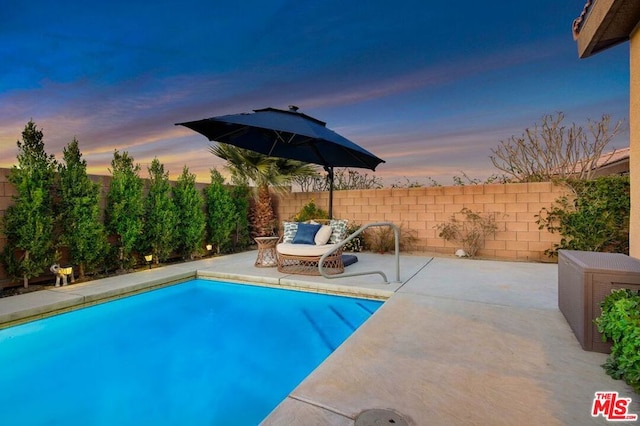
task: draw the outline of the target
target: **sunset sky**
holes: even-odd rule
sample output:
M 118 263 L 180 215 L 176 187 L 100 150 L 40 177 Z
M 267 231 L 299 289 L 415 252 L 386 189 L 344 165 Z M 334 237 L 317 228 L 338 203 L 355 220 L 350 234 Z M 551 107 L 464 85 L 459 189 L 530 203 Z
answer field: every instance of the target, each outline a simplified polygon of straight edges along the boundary
M 494 1 L 356 1 L 348 0 L 300 1 L 278 0 L 148 2 L 119 0 L 92 2 L 34 0 L 29 2 L 13 2 L 0 13 L 0 168 L 16 165 L 17 141 L 30 118 L 44 131 L 45 150 L 61 161 L 63 147 L 76 137 L 91 174 L 108 174 L 114 150 L 127 151 L 144 170 L 156 156 L 175 178 L 185 165 L 207 183 L 211 166 L 222 170 L 223 162 L 208 152 L 209 142 L 201 135 L 174 123 L 268 107 L 300 106 L 300 111 L 327 122 L 327 126 L 387 161 L 374 172 L 388 183 L 407 180 L 425 182 L 427 177 L 451 185 L 454 174 L 482 178 L 498 172 L 490 162 L 491 148 L 538 122 L 544 114 L 566 113 L 566 124 L 600 118 L 606 112 L 615 120 L 627 120 L 629 105 L 628 43 L 584 60 L 578 59 L 570 24 L 580 13 L 586 0 Z M 625 130 L 611 147 L 627 147 L 629 135 Z

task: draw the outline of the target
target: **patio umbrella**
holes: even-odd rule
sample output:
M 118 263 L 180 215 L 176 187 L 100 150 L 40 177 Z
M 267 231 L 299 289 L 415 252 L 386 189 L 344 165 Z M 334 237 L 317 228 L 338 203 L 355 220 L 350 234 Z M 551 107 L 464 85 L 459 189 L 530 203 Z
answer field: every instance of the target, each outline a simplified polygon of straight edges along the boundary
M 269 156 L 284 158 L 322 165 L 329 175 L 329 216 L 332 217 L 333 192 L 333 167 L 353 167 L 374 170 L 383 160 L 349 140 L 326 127 L 326 123 L 302 113 L 294 106 L 290 106 L 288 110 L 269 108 L 254 110 L 254 112 L 220 116 L 190 122 L 176 123 L 201 133 L 211 141 L 220 142 L 255 151 Z

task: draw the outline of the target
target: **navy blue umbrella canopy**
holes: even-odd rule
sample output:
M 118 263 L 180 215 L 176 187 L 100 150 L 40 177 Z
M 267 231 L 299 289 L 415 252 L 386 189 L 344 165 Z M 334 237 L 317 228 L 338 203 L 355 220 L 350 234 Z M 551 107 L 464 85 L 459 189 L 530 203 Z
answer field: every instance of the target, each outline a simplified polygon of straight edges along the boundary
M 265 155 L 290 159 L 317 164 L 327 167 L 349 167 L 364 168 L 373 170 L 384 161 L 368 151 L 326 127 L 326 123 L 299 112 L 291 106 L 289 111 L 272 108 L 259 109 L 254 112 L 221 116 L 176 124 L 185 126 L 202 134 L 212 141 L 220 142 L 259 152 Z
M 383 160 L 349 140 L 326 127 L 326 123 L 297 111 L 298 107 L 290 106 L 289 111 L 272 108 L 258 109 L 252 113 L 232 114 L 176 124 L 187 127 L 206 136 L 209 140 L 228 144 L 258 152 L 269 156 L 284 158 L 322 165 L 329 174 L 330 182 L 330 195 L 329 214 L 331 218 L 332 211 L 333 167 L 353 167 L 374 170 Z

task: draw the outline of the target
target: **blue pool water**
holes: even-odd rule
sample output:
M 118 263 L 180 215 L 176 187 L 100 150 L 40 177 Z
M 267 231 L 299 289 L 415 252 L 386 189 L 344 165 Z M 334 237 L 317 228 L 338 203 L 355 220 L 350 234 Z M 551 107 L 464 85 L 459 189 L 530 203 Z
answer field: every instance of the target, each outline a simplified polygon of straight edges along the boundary
M 204 425 L 219 424 L 250 425 L 259 423 L 277 404 L 380 306 L 381 302 L 202 280 L 193 281 L 6 329 L 0 331 L 0 425 Z

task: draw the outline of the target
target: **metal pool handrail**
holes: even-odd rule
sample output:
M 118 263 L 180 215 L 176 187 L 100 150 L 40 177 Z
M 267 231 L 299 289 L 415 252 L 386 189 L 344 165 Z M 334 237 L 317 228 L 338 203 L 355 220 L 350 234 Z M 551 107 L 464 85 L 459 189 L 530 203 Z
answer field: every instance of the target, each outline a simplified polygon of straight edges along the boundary
M 366 224 L 362 226 L 357 230 L 339 243 L 329 251 L 322 255 L 318 263 L 318 268 L 319 272 L 324 278 L 329 279 L 343 278 L 357 276 L 373 274 L 378 274 L 382 276 L 386 284 L 390 283 L 385 273 L 381 271 L 376 271 L 352 273 L 346 274 L 330 275 L 325 272 L 323 265 L 326 258 L 341 248 L 365 230 L 371 227 L 387 226 L 392 228 L 394 232 L 395 252 L 396 274 L 396 279 L 393 283 L 400 283 L 399 249 L 400 231 L 398 226 L 390 222 L 376 222 L 374 223 Z

